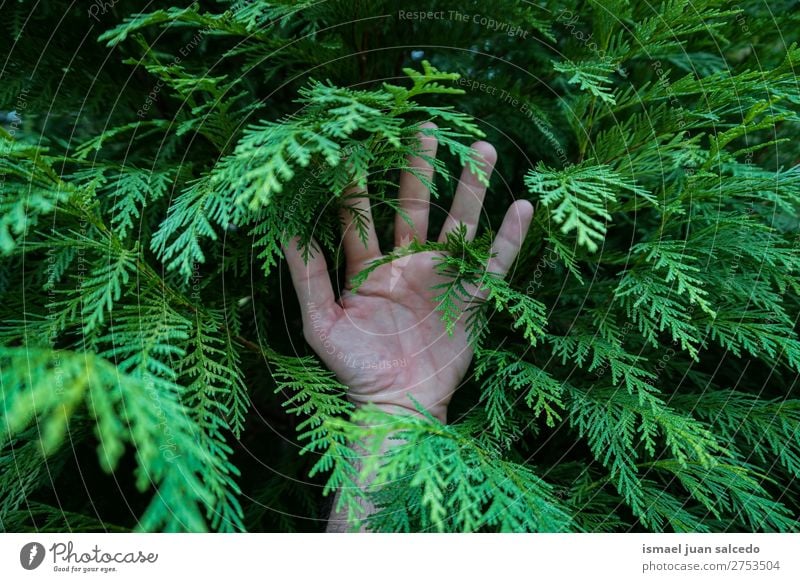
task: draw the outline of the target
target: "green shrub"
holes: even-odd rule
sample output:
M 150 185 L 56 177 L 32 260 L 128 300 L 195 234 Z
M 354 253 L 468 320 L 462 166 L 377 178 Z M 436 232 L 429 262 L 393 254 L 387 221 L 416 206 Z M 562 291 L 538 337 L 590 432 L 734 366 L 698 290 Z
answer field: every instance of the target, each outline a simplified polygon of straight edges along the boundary
M 339 488 L 354 517 L 362 494 L 378 505 L 366 525 L 380 531 L 796 531 L 800 501 L 800 401 L 797 397 L 800 181 L 798 12 L 788 2 L 644 1 L 447 2 L 412 6 L 399 2 L 203 2 L 184 7 L 122 0 L 66 9 L 53 1 L 4 7 L 6 63 L 0 73 L 0 106 L 7 115 L 0 137 L 0 312 L 0 530 L 321 530 L 330 507 L 326 495 Z M 435 204 L 446 208 L 471 142 L 482 135 L 498 147 L 499 160 L 482 227 L 495 228 L 512 198 L 527 197 L 537 206 L 533 225 L 507 285 L 499 284 L 470 329 L 477 353 L 470 374 L 453 401 L 446 427 L 431 419 L 409 419 L 369 434 L 408 441 L 361 469 L 376 473 L 373 488 L 358 492 L 355 453 L 348 447 L 380 413 L 367 409 L 354 412 L 341 386 L 303 342 L 298 309 L 279 248 L 290 236 L 319 240 L 334 270 L 340 270 L 338 209 L 344 190 L 354 177 L 368 174 L 379 233 L 390 239 L 398 177 L 420 122 L 434 121 L 441 151 L 434 188 Z M 470 279 L 486 249 L 487 237 L 458 245 L 457 284 Z

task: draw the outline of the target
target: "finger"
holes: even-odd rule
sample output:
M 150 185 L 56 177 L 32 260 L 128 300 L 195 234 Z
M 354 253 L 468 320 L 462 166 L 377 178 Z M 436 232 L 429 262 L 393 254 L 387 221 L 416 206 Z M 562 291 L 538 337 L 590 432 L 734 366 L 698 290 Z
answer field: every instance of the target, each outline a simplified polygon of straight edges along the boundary
M 366 196 L 366 190 L 353 186 L 346 191 L 343 200 L 343 206 L 339 212 L 343 227 L 343 247 L 347 263 L 347 275 L 355 274 L 364 268 L 368 262 L 380 257 L 380 250 L 372 216 L 370 201 Z
M 431 164 L 418 156 L 408 156 L 408 167 L 414 169 L 417 175 L 407 170 L 402 172 L 400 179 L 399 203 L 401 211 L 395 216 L 395 246 L 400 247 L 405 246 L 415 237 L 421 242 L 426 242 L 428 224 L 430 200 L 430 190 L 418 176 L 422 176 L 429 183 L 432 179 L 434 170 Z M 436 157 L 438 143 L 435 136 L 425 134 L 421 132 L 416 135 L 420 143 L 419 152 L 431 157 Z M 420 127 L 425 128 L 436 128 L 435 124 L 427 123 Z
M 518 200 L 511 205 L 506 214 L 499 230 L 492 244 L 491 250 L 492 256 L 488 262 L 487 271 L 502 276 L 506 275 L 517 256 L 528 231 L 533 215 L 533 206 L 528 200 Z
M 330 278 L 327 270 L 326 261 L 316 242 L 312 240 L 310 244 L 310 254 L 307 263 L 304 259 L 303 254 L 299 246 L 300 241 L 299 237 L 295 237 L 282 247 L 288 266 L 294 287 L 299 300 L 303 317 L 305 321 L 309 314 L 315 310 L 328 309 L 336 305 Z
M 467 230 L 467 240 L 472 240 L 476 234 L 486 190 L 486 186 L 480 182 L 477 176 L 466 167 L 463 170 L 450 212 L 445 222 L 439 237 L 439 242 L 444 242 L 448 233 L 453 231 L 463 223 Z M 490 143 L 480 141 L 472 145 L 472 157 L 482 163 L 482 167 L 488 179 L 491 175 L 497 159 L 497 154 L 495 149 Z

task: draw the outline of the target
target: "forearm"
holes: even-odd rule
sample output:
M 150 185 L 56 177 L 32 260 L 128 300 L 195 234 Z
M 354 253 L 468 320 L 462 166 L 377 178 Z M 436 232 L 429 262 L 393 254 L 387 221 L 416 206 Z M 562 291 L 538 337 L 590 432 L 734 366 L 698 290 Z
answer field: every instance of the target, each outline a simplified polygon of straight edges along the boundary
M 333 503 L 326 528 L 326 533 L 344 533 L 353 531 L 348 515 L 348 509 L 345 505 L 340 507 L 341 491 L 337 490 L 334 496 Z M 400 406 L 379 406 L 384 410 L 395 414 L 420 415 L 418 411 Z M 360 501 L 359 514 L 365 517 L 375 512 L 375 506 L 364 497 Z M 387 439 L 381 443 L 377 454 L 383 455 L 391 448 L 402 444 L 401 440 Z M 441 422 L 446 423 L 447 406 L 440 406 L 429 412 Z M 365 492 L 373 482 L 373 476 L 367 476 L 359 481 L 358 486 Z M 356 450 L 359 457 L 369 453 L 363 448 L 355 444 L 351 444 L 352 449 Z M 363 533 L 368 531 L 363 525 L 358 531 Z M 359 472 L 361 463 L 357 460 Z
M 341 492 L 337 490 L 333 503 L 333 507 L 329 516 L 326 528 L 326 533 L 345 533 L 353 531 L 348 518 L 347 508 L 343 507 L 337 510 L 340 500 Z M 361 508 L 364 515 L 369 515 L 375 511 L 375 507 L 367 501 L 363 501 Z M 365 527 L 361 527 L 358 531 L 363 533 L 368 531 Z M 368 486 L 368 483 L 363 483 L 364 487 Z

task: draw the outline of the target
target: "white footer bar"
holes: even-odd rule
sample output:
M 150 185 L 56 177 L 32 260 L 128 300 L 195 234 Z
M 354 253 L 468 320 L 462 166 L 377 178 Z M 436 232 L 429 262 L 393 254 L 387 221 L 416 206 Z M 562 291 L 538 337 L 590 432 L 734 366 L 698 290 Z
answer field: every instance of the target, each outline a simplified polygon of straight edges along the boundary
M 800 580 L 800 534 L 420 534 L 416 535 L 362 534 L 1 534 L 0 539 L 0 580 L 102 580 L 117 581 L 218 579 L 227 582 L 259 580 L 291 580 L 408 582 L 440 579 L 538 581 L 569 579 L 602 580 L 693 580 L 720 579 L 765 581 Z

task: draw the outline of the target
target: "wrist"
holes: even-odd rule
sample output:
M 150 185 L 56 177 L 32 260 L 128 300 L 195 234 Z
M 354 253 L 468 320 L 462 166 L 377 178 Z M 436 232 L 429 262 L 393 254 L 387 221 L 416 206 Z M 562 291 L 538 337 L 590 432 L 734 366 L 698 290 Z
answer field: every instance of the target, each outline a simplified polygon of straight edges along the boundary
M 404 415 L 420 417 L 424 416 L 420 411 L 413 407 L 411 403 L 407 405 L 390 402 L 383 402 L 373 401 L 368 403 L 362 402 L 355 402 L 357 408 L 366 404 L 371 404 L 381 411 L 394 415 L 400 416 Z M 447 405 L 442 403 L 436 403 L 428 406 L 423 406 L 426 412 L 443 424 L 447 423 Z

